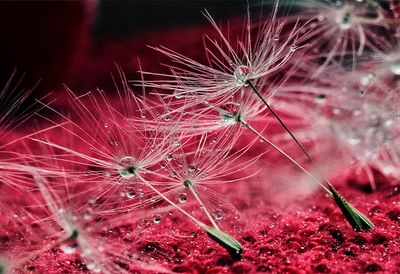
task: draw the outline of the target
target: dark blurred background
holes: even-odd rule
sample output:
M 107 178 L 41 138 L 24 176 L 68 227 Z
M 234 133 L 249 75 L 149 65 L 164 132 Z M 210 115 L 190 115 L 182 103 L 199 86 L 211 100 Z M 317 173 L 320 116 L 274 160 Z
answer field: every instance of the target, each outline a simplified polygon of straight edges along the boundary
M 201 12 L 205 9 L 209 10 L 219 21 L 237 14 L 244 15 L 247 5 L 247 1 L 108 1 L 79 0 L 75 1 L 0 1 L 0 33 L 1 37 L 0 50 L 0 88 L 8 80 L 13 70 L 17 69 L 20 76 L 25 72 L 24 82 L 32 86 L 40 79 L 40 83 L 36 90 L 36 95 L 61 87 L 63 83 L 72 83 L 77 76 L 82 77 L 81 68 L 88 61 L 87 54 L 93 54 L 99 46 L 107 41 L 118 41 L 127 37 L 140 39 L 141 35 L 150 32 L 162 32 L 183 26 L 202 24 L 208 24 Z

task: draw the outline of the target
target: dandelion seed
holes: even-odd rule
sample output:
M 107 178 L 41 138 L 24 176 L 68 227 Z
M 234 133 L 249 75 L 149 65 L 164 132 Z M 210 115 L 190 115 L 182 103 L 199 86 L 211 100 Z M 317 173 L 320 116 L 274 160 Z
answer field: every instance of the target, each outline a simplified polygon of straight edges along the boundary
M 389 32 L 391 24 L 397 24 L 388 18 L 386 11 L 378 2 L 372 1 L 357 2 L 347 1 L 336 3 L 329 1 L 299 1 L 294 4 L 299 7 L 300 11 L 292 19 L 295 23 L 299 20 L 309 20 L 313 18 L 318 18 L 311 24 L 305 25 L 304 29 L 306 34 L 299 38 L 299 43 L 308 43 L 311 45 L 310 49 L 316 49 L 322 53 L 311 58 L 317 57 L 322 59 L 323 63 L 318 70 L 313 73 L 313 77 L 317 77 L 328 65 L 334 62 L 343 62 L 351 59 L 353 67 L 356 65 L 357 57 L 361 56 L 366 50 L 377 50 L 381 47 L 387 45 L 387 41 L 383 37 L 382 32 Z
M 148 87 L 167 90 L 171 90 L 188 98 L 194 98 L 204 102 L 210 99 L 218 99 L 223 103 L 232 95 L 243 87 L 247 87 L 250 80 L 256 82 L 264 77 L 279 72 L 293 54 L 297 47 L 295 46 L 299 30 L 295 28 L 285 35 L 285 39 L 275 39 L 281 34 L 284 24 L 276 21 L 276 7 L 272 13 L 271 18 L 262 23 L 257 36 L 252 39 L 251 32 L 250 12 L 248 12 L 245 29 L 246 33 L 244 40 L 238 40 L 236 49 L 207 11 L 204 14 L 218 34 L 221 43 L 207 36 L 205 49 L 209 62 L 208 66 L 186 57 L 172 50 L 162 47 L 154 49 L 170 58 L 179 66 L 170 65 L 171 74 L 159 74 L 141 71 L 143 74 L 164 77 L 166 81 L 142 81 L 138 84 Z
M 48 217 L 37 222 L 47 222 L 47 226 L 42 226 L 50 228 L 47 234 L 46 238 L 55 236 L 59 239 L 54 243 L 48 245 L 33 254 L 40 255 L 41 253 L 57 246 L 66 254 L 78 253 L 84 260 L 87 266 L 97 273 L 129 273 L 127 270 L 114 263 L 116 260 L 128 264 L 133 263 L 145 270 L 159 271 L 163 269 L 155 264 L 148 265 L 136 260 L 132 260 L 124 256 L 121 250 L 121 246 L 116 239 L 111 240 L 104 237 L 98 237 L 99 233 L 103 231 L 105 227 L 112 227 L 121 225 L 121 220 L 125 226 L 126 217 L 122 214 L 118 214 L 115 211 L 112 218 L 101 218 L 109 215 L 110 210 L 116 204 L 108 203 L 91 205 L 90 209 L 86 207 L 88 200 L 86 197 L 88 191 L 94 196 L 92 188 L 71 176 L 62 178 L 58 177 L 50 182 L 36 173 L 32 173 L 33 176 L 43 196 L 44 202 L 43 206 L 47 207 L 50 218 Z M 92 218 L 84 218 L 89 209 L 90 214 L 98 220 L 95 223 L 91 222 Z M 52 159 L 53 165 L 58 165 L 58 161 Z M 78 185 L 80 192 L 75 192 Z M 131 221 L 137 217 L 130 216 Z M 53 231 L 58 231 L 52 236 Z M 57 227 L 62 228 L 61 232 Z
M 381 170 L 385 166 L 393 170 L 397 163 L 398 145 L 396 141 L 397 127 L 395 122 L 397 118 L 397 112 L 398 96 L 395 89 L 391 90 L 386 84 L 375 79 L 365 86 L 365 92 L 362 97 L 357 94 L 358 85 L 353 84 L 358 82 L 355 72 L 348 76 L 348 72 L 332 68 L 327 73 L 342 80 L 341 83 L 332 82 L 327 86 L 323 77 L 308 84 L 304 90 L 319 92 L 323 89 L 326 93 L 326 104 L 322 106 L 316 106 L 314 111 L 307 113 L 299 108 L 292 108 L 292 115 L 306 121 L 310 126 L 301 132 L 308 132 L 311 139 L 325 140 L 331 143 L 335 137 L 342 148 L 343 157 L 349 163 L 353 160 L 357 160 L 359 168 L 364 168 L 369 164 Z M 311 100 L 304 94 L 303 102 L 308 105 Z M 289 106 L 279 106 L 281 112 Z M 296 93 L 301 87 L 295 86 Z M 392 176 L 398 176 L 395 171 Z M 311 134 L 311 127 L 315 130 Z M 308 96 L 314 96 L 313 92 Z M 340 89 L 345 86 L 345 90 Z M 288 99 L 287 95 L 284 100 Z

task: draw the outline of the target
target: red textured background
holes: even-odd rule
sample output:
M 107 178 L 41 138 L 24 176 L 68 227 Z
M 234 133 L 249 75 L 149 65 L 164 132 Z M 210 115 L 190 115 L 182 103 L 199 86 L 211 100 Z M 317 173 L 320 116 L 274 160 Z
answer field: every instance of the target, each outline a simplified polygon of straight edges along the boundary
M 175 272 L 192 273 L 260 273 L 264 272 L 283 273 L 363 273 L 367 272 L 390 273 L 400 273 L 400 225 L 399 182 L 383 178 L 376 172 L 378 190 L 372 192 L 368 183 L 352 177 L 343 177 L 350 173 L 344 169 L 342 174 L 338 174 L 334 183 L 342 194 L 373 221 L 378 226 L 369 233 L 356 233 L 349 226 L 331 200 L 319 190 L 307 197 L 299 197 L 295 194 L 286 199 L 284 191 L 279 198 L 270 195 L 277 177 L 266 172 L 235 185 L 216 190 L 224 193 L 242 214 L 236 229 L 232 228 L 230 223 L 224 225 L 242 244 L 244 249 L 242 261 L 233 261 L 225 251 L 213 242 L 200 230 L 184 221 L 175 223 L 167 217 L 159 224 L 149 229 L 134 248 Z M 16 66 L 27 72 L 29 79 L 42 78 L 44 82 L 36 92 L 54 91 L 58 101 L 54 104 L 62 109 L 63 101 L 58 95 L 65 93 L 61 85 L 65 83 L 79 94 L 98 87 L 107 91 L 113 88 L 110 74 L 114 69 L 114 61 L 123 67 L 128 79 L 137 78 L 137 56 L 146 70 L 161 71 L 159 63 L 165 61 L 145 45 L 167 45 L 177 51 L 196 59 L 202 59 L 202 34 L 210 31 L 209 26 L 188 26 L 177 29 L 160 30 L 90 45 L 89 27 L 93 19 L 88 6 L 81 2 L 70 2 L 62 4 L 42 4 L 43 8 L 33 4 L 22 9 L 16 4 L 1 5 L 0 16 L 0 34 L 16 44 L 1 43 L 0 50 L 8 56 L 1 64 L 2 72 Z M 28 264 L 23 272 L 30 273 L 85 273 L 87 269 L 78 255 L 66 255 L 56 248 L 44 254 Z M 15 24 L 16 29 L 7 28 L 8 24 L 14 19 L 19 16 L 28 23 Z M 257 164 L 260 168 L 268 163 L 268 154 Z M 60 28 L 50 23 L 54 21 L 61 20 Z M 180 235 L 191 235 L 190 240 Z M 293 176 L 294 186 L 298 177 Z M 0 241 L 5 239 L 0 233 Z M 275 172 L 279 174 L 279 169 L 275 168 Z

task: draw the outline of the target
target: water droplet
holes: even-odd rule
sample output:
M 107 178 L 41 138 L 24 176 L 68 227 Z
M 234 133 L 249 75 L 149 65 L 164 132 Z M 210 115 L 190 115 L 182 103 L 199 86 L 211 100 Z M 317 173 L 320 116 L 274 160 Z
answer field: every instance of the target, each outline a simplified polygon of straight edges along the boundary
M 66 254 L 73 254 L 76 250 L 78 246 L 77 242 L 74 240 L 72 241 L 68 240 L 67 242 L 60 245 L 60 249 Z
M 180 145 L 180 141 L 179 140 L 175 140 L 173 143 L 174 146 L 176 147 Z
M 87 266 L 88 269 L 96 273 L 100 273 L 101 272 L 101 268 L 98 264 L 91 262 L 92 263 L 88 263 Z
M 223 217 L 223 213 L 220 209 L 216 209 L 214 212 L 214 216 L 216 220 L 221 220 Z
M 326 95 L 322 94 L 319 94 L 315 96 L 314 99 L 315 102 L 321 104 L 325 102 L 326 100 Z
M 104 126 L 104 128 L 108 128 L 109 127 L 108 123 L 105 123 Z
M 160 223 L 162 218 L 161 215 L 157 214 L 156 213 L 153 217 L 153 222 L 157 224 Z
M 165 163 L 161 163 L 160 166 L 161 169 L 164 169 L 166 167 Z
M 127 194 L 125 194 L 127 198 L 131 199 L 136 197 L 136 192 L 134 188 L 130 187 L 129 187 L 125 189 L 125 193 Z
M 136 162 L 134 158 L 129 156 L 125 156 L 127 157 L 123 157 L 119 162 L 119 164 L 121 168 L 118 169 L 119 174 L 123 177 L 126 178 L 130 178 L 134 176 L 135 176 L 137 168 L 135 162 Z
M 145 112 L 141 112 L 141 116 L 140 114 L 141 118 L 146 118 L 146 116 Z
M 139 197 L 142 197 L 140 198 L 144 197 L 145 193 L 143 189 L 139 188 L 141 189 L 138 189 L 139 195 Z
M 217 137 L 216 139 L 215 137 L 211 139 L 210 144 L 214 144 L 217 143 Z
M 168 115 L 164 117 L 164 121 L 170 121 L 171 119 L 172 118 Z
M 249 67 L 244 65 L 239 65 L 241 66 L 237 66 L 233 73 L 234 78 L 236 82 L 240 85 L 244 86 L 248 86 L 248 82 L 246 82 L 250 79 L 251 75 L 250 69 Z
M 182 93 L 175 93 L 175 98 L 179 99 L 183 97 L 184 97 Z
M 344 12 L 342 16 L 339 20 L 340 20 L 339 25 L 341 29 L 346 30 L 350 28 L 351 26 L 351 14 L 347 11 L 345 12 Z
M 185 203 L 187 200 L 187 194 L 185 193 L 180 193 L 178 197 L 178 201 L 181 203 Z
M 398 60 L 394 61 L 394 62 L 390 64 L 390 70 L 393 74 L 398 75 L 400 75 L 400 60 Z
M 290 46 L 290 51 L 293 52 L 297 50 L 297 45 L 294 44 Z
M 362 139 L 356 136 L 349 136 L 347 141 L 349 141 L 347 142 L 351 145 L 356 145 L 360 143 L 361 143 L 362 140 L 360 140 Z
M 274 41 L 278 41 L 279 39 L 279 35 L 275 34 L 277 35 L 274 35 L 273 39 Z
M 166 159 L 167 161 L 171 161 L 173 159 L 173 155 L 172 154 L 168 154 Z
M 220 114 L 225 126 L 228 126 L 233 125 L 240 121 L 240 105 L 237 103 L 233 102 L 229 102 L 224 104 L 221 106 L 221 112 Z
M 86 247 L 86 249 L 85 247 L 82 251 L 83 256 L 89 256 L 93 254 L 92 250 L 91 249 Z
M 89 208 L 84 212 L 83 217 L 85 220 L 91 220 L 93 215 L 93 212 L 91 208 Z

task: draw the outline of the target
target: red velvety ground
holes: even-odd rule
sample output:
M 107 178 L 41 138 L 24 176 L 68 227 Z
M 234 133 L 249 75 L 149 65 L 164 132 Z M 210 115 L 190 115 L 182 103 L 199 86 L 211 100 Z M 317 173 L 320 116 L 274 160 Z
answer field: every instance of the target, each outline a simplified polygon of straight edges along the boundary
M 374 192 L 370 191 L 368 183 L 339 176 L 333 183 L 339 183 L 338 189 L 344 196 L 369 217 L 377 226 L 369 233 L 355 233 L 344 219 L 332 201 L 319 191 L 298 199 L 292 195 L 286 200 L 284 194 L 278 199 L 271 197 L 270 186 L 277 181 L 264 172 L 262 176 L 257 176 L 234 185 L 222 187 L 216 191 L 223 192 L 240 213 L 241 218 L 237 220 L 220 220 L 221 225 L 243 244 L 244 251 L 242 259 L 235 261 L 220 247 L 201 231 L 193 225 L 179 217 L 179 213 L 162 219 L 160 223 L 151 226 L 142 232 L 140 241 L 134 243 L 134 249 L 145 257 L 150 257 L 158 263 L 176 272 L 191 273 L 254 273 L 258 272 L 289 273 L 363 273 L 367 272 L 390 273 L 400 273 L 400 225 L 399 182 L 382 179 L 378 173 L 378 189 Z M 84 93 L 88 89 L 98 87 L 106 89 L 112 85 L 109 77 L 114 61 L 122 65 L 129 78 L 135 77 L 136 57 L 140 57 L 143 66 L 147 69 L 153 69 L 163 59 L 154 57 L 153 51 L 145 48 L 146 44 L 157 45 L 164 44 L 192 57 L 202 59 L 201 34 L 210 29 L 201 27 L 192 27 L 163 33 L 157 32 L 117 41 L 107 41 L 91 50 L 75 75 L 81 75 L 69 83 L 78 92 Z M 39 256 L 33 261 L 28 263 L 23 271 L 27 273 L 84 273 L 89 271 L 77 254 L 67 255 L 56 248 Z M 64 103 L 60 97 L 55 104 L 62 108 Z M 261 168 L 269 159 L 265 159 L 256 164 Z M 0 234 L 0 241 L 7 242 L 7 237 Z M 56 96 L 65 92 L 59 89 Z M 124 232 L 121 228 L 120 237 L 124 237 Z

